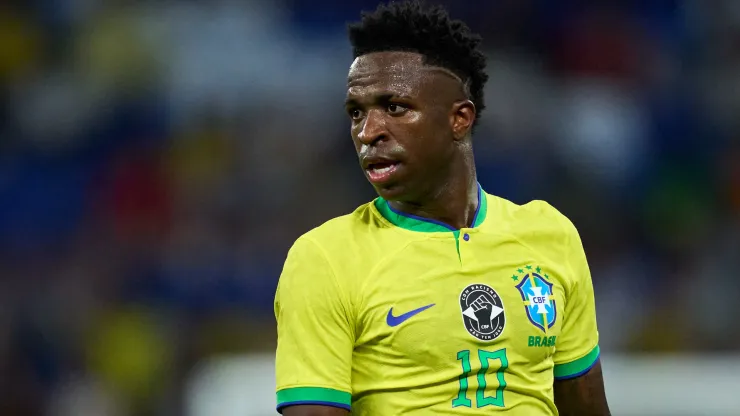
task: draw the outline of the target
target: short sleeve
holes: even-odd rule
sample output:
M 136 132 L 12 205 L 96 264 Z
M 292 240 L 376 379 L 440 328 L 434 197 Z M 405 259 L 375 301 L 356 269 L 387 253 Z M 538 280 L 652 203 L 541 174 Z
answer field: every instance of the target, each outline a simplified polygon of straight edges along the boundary
M 584 374 L 597 362 L 600 352 L 598 344 L 598 336 L 593 285 L 586 257 L 580 237 L 574 225 L 568 220 L 563 217 L 566 234 L 566 256 L 571 276 L 571 284 L 566 294 L 562 332 L 558 337 L 554 359 L 555 366 L 554 375 L 556 380 L 574 378 Z
M 351 361 L 354 342 L 354 331 L 348 302 L 338 283 L 337 278 L 325 254 L 318 244 L 304 236 L 298 239 L 289 252 L 280 278 L 274 304 L 278 333 L 278 343 L 276 355 L 277 404 L 278 412 L 289 405 L 308 404 L 333 406 L 349 409 L 351 400 Z

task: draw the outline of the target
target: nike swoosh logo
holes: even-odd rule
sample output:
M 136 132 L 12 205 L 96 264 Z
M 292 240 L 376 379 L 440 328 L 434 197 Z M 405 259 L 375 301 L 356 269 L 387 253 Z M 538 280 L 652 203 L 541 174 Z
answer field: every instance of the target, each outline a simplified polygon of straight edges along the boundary
M 387 315 L 386 322 L 390 327 L 394 327 L 399 325 L 415 315 L 416 315 L 425 310 L 430 308 L 436 304 L 430 304 L 410 311 L 398 316 L 393 316 L 393 308 L 390 309 Z

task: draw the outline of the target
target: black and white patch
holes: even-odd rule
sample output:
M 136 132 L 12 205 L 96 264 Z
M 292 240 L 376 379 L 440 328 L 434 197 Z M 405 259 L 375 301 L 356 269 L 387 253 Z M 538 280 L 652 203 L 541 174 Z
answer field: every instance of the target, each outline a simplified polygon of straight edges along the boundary
M 499 337 L 503 331 L 505 326 L 505 320 L 504 307 L 501 299 L 494 289 L 489 286 L 482 284 L 473 284 L 466 287 L 460 294 L 460 303 L 464 326 L 471 335 L 480 340 L 485 341 L 492 341 Z

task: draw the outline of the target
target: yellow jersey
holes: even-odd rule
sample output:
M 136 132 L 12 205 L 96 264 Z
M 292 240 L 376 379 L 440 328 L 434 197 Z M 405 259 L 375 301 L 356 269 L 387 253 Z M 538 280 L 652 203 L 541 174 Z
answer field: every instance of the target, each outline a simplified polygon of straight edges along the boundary
M 351 409 L 351 415 L 366 416 L 447 414 L 452 415 L 502 414 L 529 416 L 558 414 L 553 395 L 553 379 L 576 377 L 588 371 L 599 357 L 598 337 L 592 281 L 580 238 L 572 223 L 549 204 L 537 200 L 521 206 L 482 191 L 479 186 L 479 205 L 472 227 L 455 230 L 442 223 L 397 212 L 381 197 L 360 207 L 351 214 L 335 218 L 301 236 L 289 251 L 274 300 L 279 335 L 276 355 L 277 409 L 299 404 L 320 404 Z

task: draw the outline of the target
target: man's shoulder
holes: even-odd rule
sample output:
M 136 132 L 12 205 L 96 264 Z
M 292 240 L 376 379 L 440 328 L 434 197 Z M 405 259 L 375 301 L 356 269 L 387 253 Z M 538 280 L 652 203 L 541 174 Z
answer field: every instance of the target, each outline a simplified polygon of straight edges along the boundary
M 380 237 L 387 230 L 391 228 L 374 207 L 374 200 L 358 206 L 353 212 L 330 219 L 300 236 L 299 240 L 309 240 L 324 250 L 329 257 L 339 256 L 343 257 L 349 252 L 356 250 L 360 247 L 368 244 Z
M 541 237 L 546 236 L 556 238 L 577 233 L 574 225 L 568 217 L 548 202 L 543 200 L 534 200 L 521 204 L 516 203 L 498 196 L 489 195 L 489 205 L 495 207 L 493 212 L 495 219 L 489 223 L 500 231 L 515 234 L 535 234 Z
M 499 197 L 498 222 L 492 221 L 493 232 L 501 234 L 516 241 L 531 250 L 530 254 L 543 265 L 555 268 L 562 266 L 558 274 L 563 284 L 570 285 L 575 277 L 568 269 L 570 260 L 578 251 L 582 252 L 579 233 L 574 225 L 568 217 L 548 202 L 541 200 L 534 200 L 520 205 Z
M 323 223 L 304 233 L 301 237 L 305 237 L 321 241 L 325 240 L 328 238 L 334 239 L 342 235 L 359 231 L 372 225 L 374 221 L 373 205 L 373 201 L 361 205 L 349 213 L 328 219 Z

